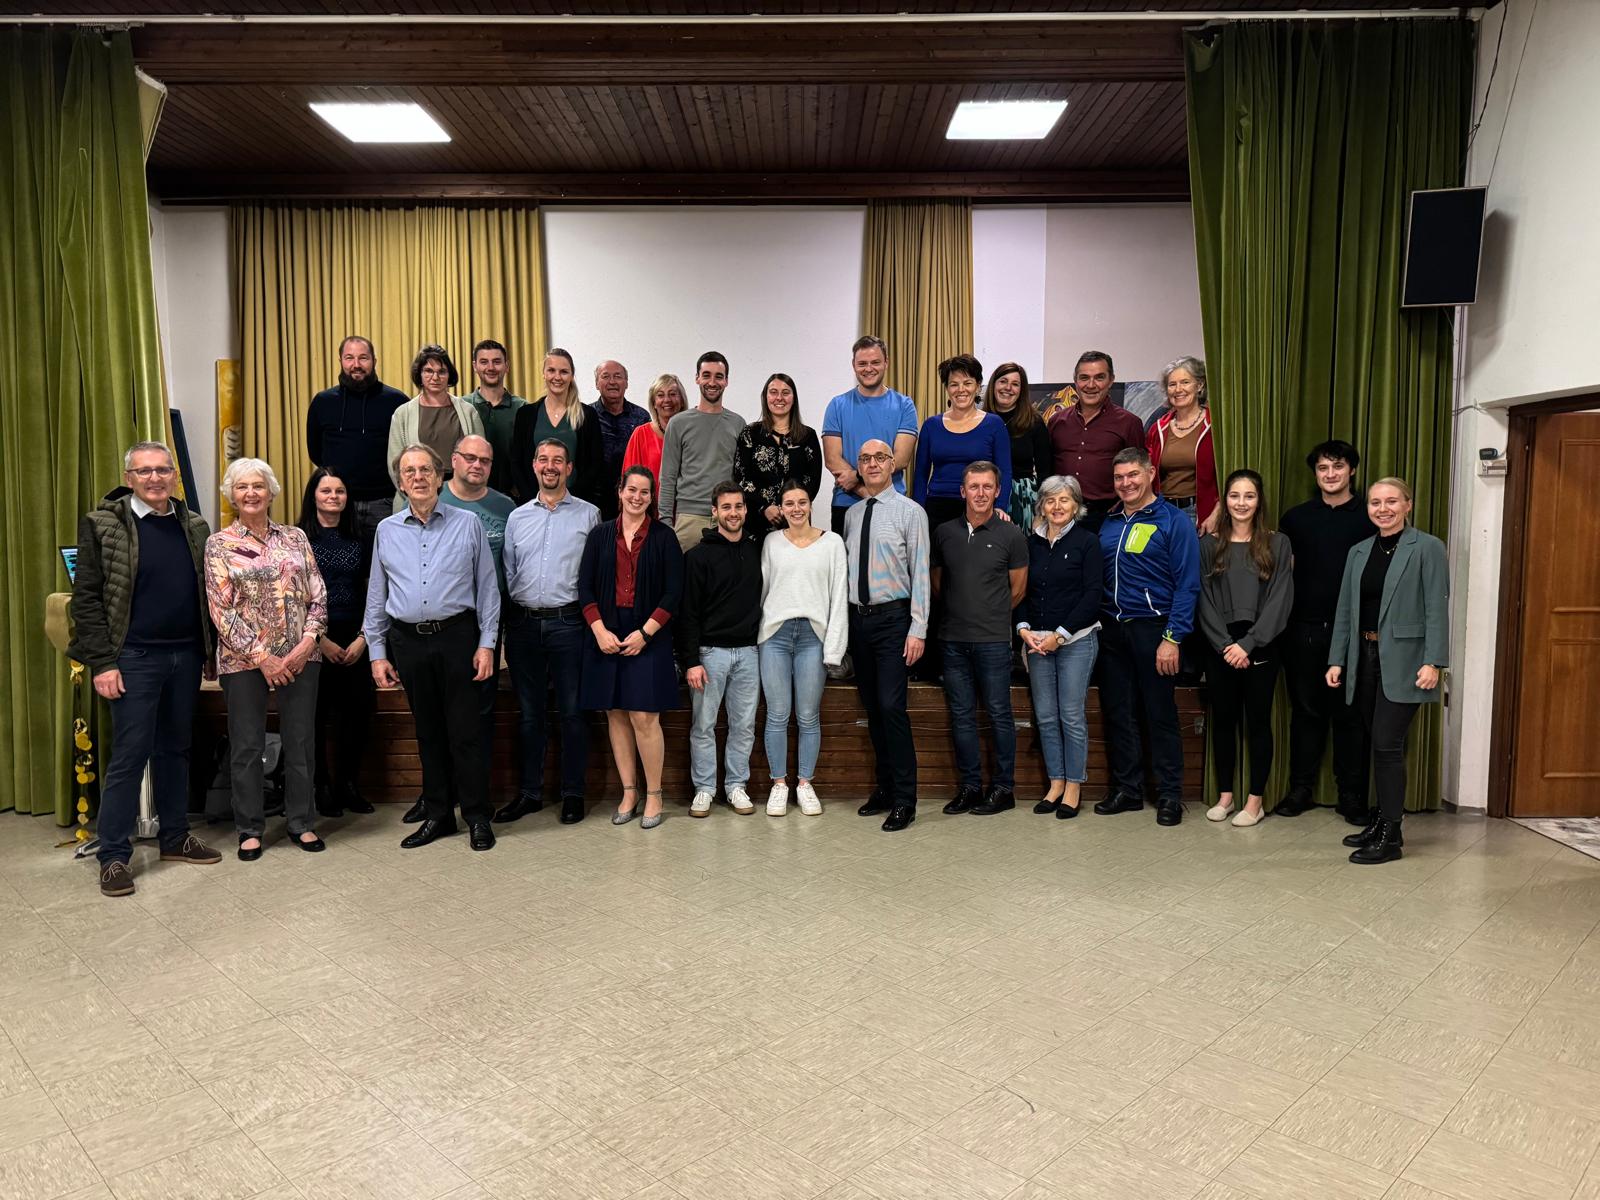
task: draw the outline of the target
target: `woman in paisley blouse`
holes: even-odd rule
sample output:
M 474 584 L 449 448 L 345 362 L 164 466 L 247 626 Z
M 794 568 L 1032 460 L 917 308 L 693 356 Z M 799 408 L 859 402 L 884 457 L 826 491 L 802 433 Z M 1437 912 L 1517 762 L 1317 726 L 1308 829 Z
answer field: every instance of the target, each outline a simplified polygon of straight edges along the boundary
M 263 848 L 264 812 L 262 764 L 269 690 L 276 692 L 285 774 L 285 810 L 290 836 L 303 851 L 320 851 L 326 847 L 313 828 L 314 718 L 321 656 L 318 643 L 327 626 L 325 586 L 306 535 L 298 528 L 271 521 L 268 507 L 282 490 L 270 465 L 258 459 L 241 458 L 228 465 L 221 492 L 237 512 L 237 521 L 208 539 L 205 556 L 208 605 L 218 634 L 218 679 L 227 701 L 233 803 L 241 861 L 258 860 Z
M 786 526 L 780 502 L 786 480 L 800 483 L 814 502 L 820 487 L 823 458 L 817 433 L 802 423 L 798 408 L 798 395 L 793 379 L 786 374 L 775 373 L 769 377 L 762 391 L 762 417 L 743 428 L 735 445 L 734 482 L 744 492 L 748 527 L 765 534 Z

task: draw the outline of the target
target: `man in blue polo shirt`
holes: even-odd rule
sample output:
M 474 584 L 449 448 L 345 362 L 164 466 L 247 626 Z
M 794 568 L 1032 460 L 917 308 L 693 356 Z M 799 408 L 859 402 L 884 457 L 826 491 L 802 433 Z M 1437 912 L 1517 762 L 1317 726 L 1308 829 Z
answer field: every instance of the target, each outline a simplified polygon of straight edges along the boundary
M 826 408 L 821 433 L 825 465 L 835 478 L 832 506 L 832 530 L 843 537 L 845 512 L 862 499 L 862 481 L 852 465 L 867 441 L 881 441 L 891 446 L 894 457 L 892 481 L 895 489 L 905 494 L 904 473 L 914 461 L 919 423 L 913 399 L 886 386 L 887 352 L 884 340 L 870 334 L 857 339 L 852 348 L 852 367 L 858 386 L 832 399 Z

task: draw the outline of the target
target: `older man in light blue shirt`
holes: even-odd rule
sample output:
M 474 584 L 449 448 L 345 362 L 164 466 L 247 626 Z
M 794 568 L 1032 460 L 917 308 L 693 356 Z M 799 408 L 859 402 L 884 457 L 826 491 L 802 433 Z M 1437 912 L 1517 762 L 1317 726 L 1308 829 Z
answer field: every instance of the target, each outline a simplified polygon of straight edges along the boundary
M 444 467 L 431 448 L 413 443 L 398 455 L 396 467 L 408 506 L 378 525 L 364 625 L 375 680 L 381 688 L 403 684 L 415 721 L 427 818 L 400 845 L 412 849 L 456 832 L 451 793 L 458 799 L 474 851 L 493 848 L 487 765 L 481 750 L 476 687 L 492 675 L 500 612 L 499 586 L 492 553 L 481 522 L 467 511 L 438 505 Z
M 495 822 L 510 822 L 542 808 L 548 696 L 553 687 L 560 724 L 561 823 L 570 824 L 582 820 L 586 810 L 584 787 L 587 762 L 587 729 L 578 701 L 583 639 L 587 633 L 577 601 L 578 569 L 587 537 L 599 522 L 599 509 L 566 490 L 572 467 L 565 444 L 553 438 L 538 443 L 532 465 L 539 493 L 512 513 L 506 528 L 503 559 L 511 603 L 506 615 L 507 656 L 520 707 L 520 777 L 518 797 L 494 814 Z

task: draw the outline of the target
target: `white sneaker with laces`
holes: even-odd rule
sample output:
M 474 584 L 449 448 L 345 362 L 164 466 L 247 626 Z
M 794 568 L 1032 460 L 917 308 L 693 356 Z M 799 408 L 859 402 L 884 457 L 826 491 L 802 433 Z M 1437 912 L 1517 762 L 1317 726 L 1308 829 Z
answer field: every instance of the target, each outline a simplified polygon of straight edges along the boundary
M 690 817 L 704 818 L 709 816 L 714 797 L 712 793 L 707 791 L 696 791 L 691 803 L 689 813 Z
M 744 786 L 736 785 L 727 790 L 727 799 L 730 806 L 735 812 L 741 815 L 751 815 L 754 811 L 754 806 Z
M 802 782 L 797 785 L 795 794 L 797 803 L 800 810 L 804 815 L 813 816 L 822 814 L 822 804 L 810 782 Z
M 783 782 L 773 782 L 766 804 L 766 814 L 775 817 L 783 817 L 787 811 L 789 795 L 787 784 Z

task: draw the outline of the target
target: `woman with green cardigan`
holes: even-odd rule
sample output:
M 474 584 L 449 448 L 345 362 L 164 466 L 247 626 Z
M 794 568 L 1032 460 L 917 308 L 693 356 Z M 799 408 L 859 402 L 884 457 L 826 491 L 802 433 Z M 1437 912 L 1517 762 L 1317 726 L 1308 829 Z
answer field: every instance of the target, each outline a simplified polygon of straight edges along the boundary
M 1378 810 L 1366 829 L 1343 840 L 1354 849 L 1349 861 L 1360 864 L 1384 863 L 1401 857 L 1405 788 L 1405 742 L 1419 705 L 1439 702 L 1439 676 L 1448 659 L 1448 573 L 1444 543 L 1406 524 L 1412 508 L 1412 492 L 1406 481 L 1391 477 L 1378 480 L 1367 489 L 1368 514 L 1378 533 L 1350 550 L 1346 561 L 1331 642 L 1328 687 L 1344 687 L 1346 702 L 1358 704 L 1370 741 Z

